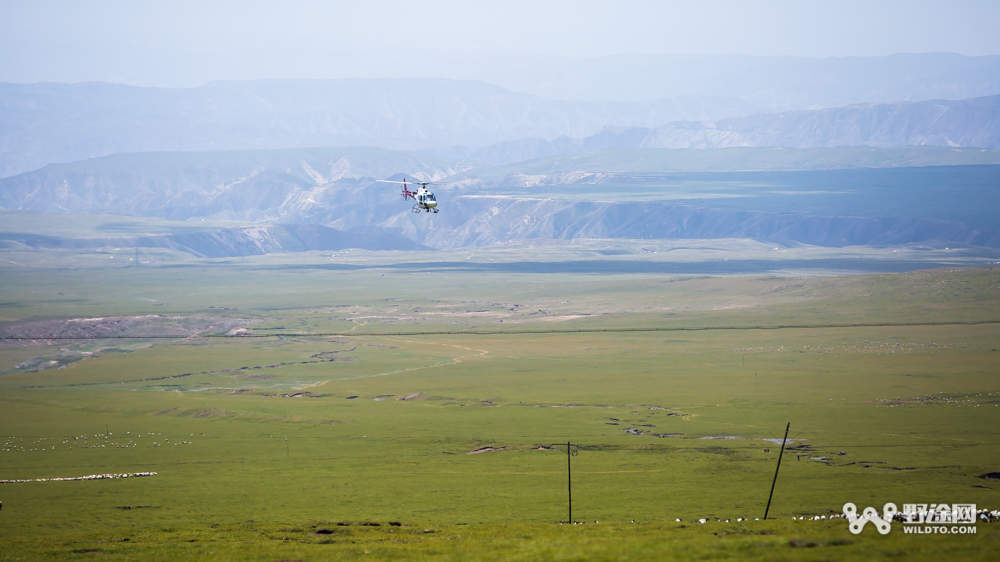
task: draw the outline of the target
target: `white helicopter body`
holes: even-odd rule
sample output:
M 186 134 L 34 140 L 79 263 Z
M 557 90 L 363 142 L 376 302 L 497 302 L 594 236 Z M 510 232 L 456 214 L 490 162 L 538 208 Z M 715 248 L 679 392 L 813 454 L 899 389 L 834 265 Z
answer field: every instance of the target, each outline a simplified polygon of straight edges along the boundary
M 427 189 L 427 185 L 440 185 L 430 182 L 419 182 L 415 183 L 420 187 L 415 192 L 411 191 L 407 188 L 407 183 L 405 179 L 401 182 L 383 180 L 376 180 L 382 183 L 391 183 L 402 184 L 400 195 L 406 200 L 412 197 L 416 201 L 410 212 L 420 213 L 420 211 L 438 213 L 437 202 L 434 194 Z

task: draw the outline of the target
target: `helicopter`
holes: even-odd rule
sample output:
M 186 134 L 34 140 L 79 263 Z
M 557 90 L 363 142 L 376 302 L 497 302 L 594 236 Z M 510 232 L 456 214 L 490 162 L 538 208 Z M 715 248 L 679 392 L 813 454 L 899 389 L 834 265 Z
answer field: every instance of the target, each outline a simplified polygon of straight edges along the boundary
M 441 185 L 441 184 L 430 182 L 411 182 L 411 185 L 420 186 L 415 192 L 411 191 L 407 188 L 407 183 L 405 179 L 401 182 L 384 180 L 377 180 L 378 182 L 387 183 L 402 184 L 400 195 L 404 197 L 404 201 L 411 197 L 416 201 L 411 210 L 412 213 L 427 212 L 438 213 L 437 202 L 434 194 L 427 189 L 427 185 Z

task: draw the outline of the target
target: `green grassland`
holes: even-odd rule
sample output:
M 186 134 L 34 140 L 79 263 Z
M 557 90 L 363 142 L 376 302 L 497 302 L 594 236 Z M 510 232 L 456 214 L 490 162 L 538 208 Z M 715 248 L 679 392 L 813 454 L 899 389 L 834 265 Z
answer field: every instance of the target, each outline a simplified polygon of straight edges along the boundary
M 102 560 L 165 560 L 190 559 L 237 560 L 351 560 L 376 559 L 425 560 L 662 560 L 718 559 L 741 560 L 867 560 L 904 557 L 915 560 L 992 560 L 996 556 L 989 550 L 999 537 L 994 528 L 981 526 L 977 537 L 941 535 L 929 540 L 893 533 L 887 536 L 865 534 L 844 538 L 843 522 L 758 522 L 750 524 L 625 523 L 569 525 L 517 523 L 453 525 L 443 524 L 369 527 L 355 523 L 345 527 L 329 521 L 286 524 L 253 521 L 230 525 L 132 530 L 78 537 L 62 537 L 45 540 L 14 540 L 5 542 L 7 559 L 46 560 L 81 560 L 97 554 Z
M 600 253 L 609 243 L 421 253 L 366 252 L 283 254 L 243 259 L 200 260 L 164 251 L 141 266 L 113 262 L 106 251 L 6 251 L 0 258 L 0 336 L 27 334 L 32 340 L 1 340 L 0 369 L 0 479 L 35 479 L 155 471 L 156 477 L 0 484 L 0 560 L 70 559 L 101 552 L 108 559 L 309 559 L 387 557 L 410 559 L 869 559 L 881 557 L 991 559 L 1000 528 L 981 523 L 975 536 L 849 533 L 845 521 L 792 521 L 792 517 L 838 514 L 844 504 L 963 503 L 1000 508 L 999 486 L 977 476 L 1000 469 L 1000 267 L 952 267 L 906 273 L 834 276 L 788 271 L 757 275 L 682 276 L 504 269 L 508 264 L 715 259 L 736 254 L 779 262 L 790 253 L 804 259 L 817 249 L 788 248 L 784 255 L 750 242 L 684 242 L 686 249 L 641 253 L 650 241 L 620 243 L 621 254 Z M 786 422 L 791 428 L 768 523 L 762 519 Z M 566 520 L 566 441 L 573 442 L 573 517 L 581 525 L 559 525 Z M 871 248 L 871 260 L 894 258 Z M 45 338 L 59 331 L 72 339 Z

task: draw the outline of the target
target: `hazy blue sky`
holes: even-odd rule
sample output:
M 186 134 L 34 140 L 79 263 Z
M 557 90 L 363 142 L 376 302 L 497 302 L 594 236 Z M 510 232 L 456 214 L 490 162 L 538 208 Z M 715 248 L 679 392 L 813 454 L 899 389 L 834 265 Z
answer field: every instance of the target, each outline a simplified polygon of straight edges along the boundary
M 392 75 L 402 66 L 417 62 L 431 73 L 434 67 L 481 56 L 527 54 L 586 57 L 629 52 L 770 55 L 813 57 L 886 55 L 894 53 L 948 51 L 968 55 L 1000 55 L 1000 0 L 914 0 L 760 1 L 706 0 L 686 2 L 644 1 L 440 1 L 260 2 L 243 0 L 146 2 L 128 1 L 32 1 L 0 0 L 0 82 L 109 80 L 143 85 L 190 86 L 217 79 L 283 77 L 319 78 Z

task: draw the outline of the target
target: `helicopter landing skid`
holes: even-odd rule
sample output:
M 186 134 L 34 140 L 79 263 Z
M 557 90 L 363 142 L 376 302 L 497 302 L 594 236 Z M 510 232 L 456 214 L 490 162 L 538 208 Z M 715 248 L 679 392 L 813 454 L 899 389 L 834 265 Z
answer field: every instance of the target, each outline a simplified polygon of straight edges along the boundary
M 411 212 L 416 213 L 420 213 L 422 209 L 420 208 L 419 204 L 414 204 L 412 208 L 411 207 Z

